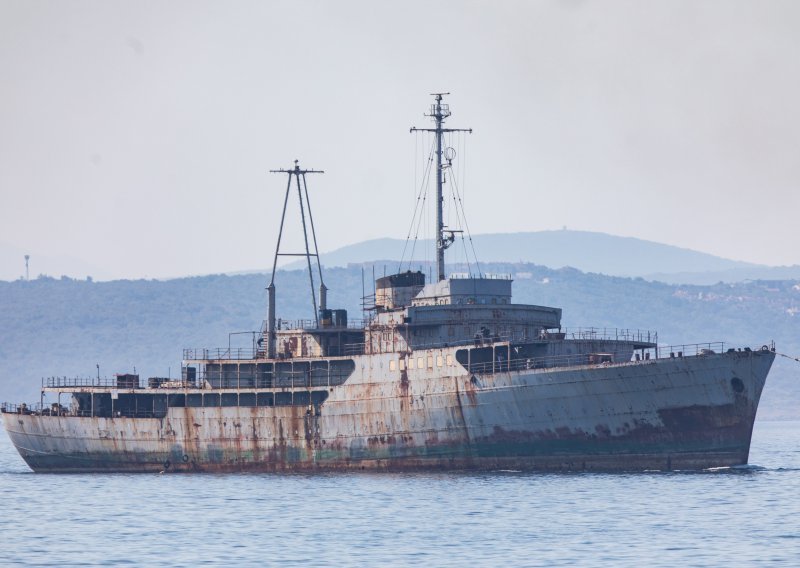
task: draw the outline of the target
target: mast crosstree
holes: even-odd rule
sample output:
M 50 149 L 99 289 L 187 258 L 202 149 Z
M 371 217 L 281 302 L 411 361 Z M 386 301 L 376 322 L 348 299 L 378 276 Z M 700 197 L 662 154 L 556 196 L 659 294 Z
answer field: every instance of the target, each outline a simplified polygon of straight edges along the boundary
M 446 231 L 443 220 L 443 199 L 444 169 L 442 161 L 443 157 L 451 161 L 452 157 L 444 156 L 443 143 L 443 134 L 453 132 L 466 132 L 471 133 L 472 129 L 443 128 L 444 121 L 451 115 L 448 104 L 442 102 L 444 96 L 451 93 L 432 93 L 436 100 L 431 106 L 430 114 L 424 115 L 431 117 L 435 123 L 435 128 L 429 129 L 412 127 L 409 132 L 431 132 L 435 134 L 436 142 L 436 231 L 435 245 L 436 249 L 436 258 L 438 281 L 445 280 L 445 273 L 444 252 L 454 241 L 454 231 Z

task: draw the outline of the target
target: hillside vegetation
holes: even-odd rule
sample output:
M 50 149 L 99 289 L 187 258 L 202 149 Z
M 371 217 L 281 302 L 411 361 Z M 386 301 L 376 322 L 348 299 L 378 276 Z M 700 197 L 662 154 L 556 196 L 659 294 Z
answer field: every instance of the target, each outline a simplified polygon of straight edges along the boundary
M 227 347 L 230 333 L 259 329 L 265 316 L 267 276 L 260 274 L 232 276 L 209 276 L 160 281 L 147 280 L 99 282 L 41 277 L 31 281 L 0 282 L 0 400 L 37 400 L 41 376 L 95 376 L 97 363 L 103 376 L 135 369 L 143 376 L 174 376 L 179 372 L 182 347 Z M 794 280 L 749 282 L 703 286 L 672 285 L 635 278 L 612 277 L 569 269 L 554 270 L 531 264 L 489 264 L 484 270 L 514 274 L 514 301 L 563 307 L 563 325 L 632 328 L 658 330 L 660 342 L 670 344 L 723 341 L 738 345 L 760 346 L 774 339 L 780 352 L 800 355 L 800 286 Z M 779 356 L 768 381 L 759 416 L 773 418 L 799 418 L 800 364 Z M 281 271 L 276 275 L 279 315 L 285 319 L 312 318 L 307 275 L 302 271 Z M 362 266 L 326 270 L 330 307 L 348 309 L 351 319 L 361 318 Z M 250 345 L 248 335 L 234 335 L 229 338 L 234 346 Z M 367 293 L 371 292 L 372 265 L 365 266 Z

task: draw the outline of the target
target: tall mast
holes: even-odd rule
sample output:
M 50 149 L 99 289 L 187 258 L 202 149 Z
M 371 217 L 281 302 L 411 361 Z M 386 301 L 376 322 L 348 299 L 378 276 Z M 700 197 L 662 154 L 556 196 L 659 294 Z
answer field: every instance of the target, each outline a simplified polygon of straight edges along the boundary
M 315 231 L 306 182 L 306 174 L 312 173 L 325 173 L 321 170 L 305 169 L 300 168 L 298 160 L 295 160 L 293 169 L 286 169 L 270 170 L 271 173 L 281 173 L 288 174 L 288 178 L 277 243 L 274 256 L 271 280 L 268 289 L 268 317 L 267 321 L 268 341 L 268 357 L 275 357 L 276 324 L 275 307 L 275 288 L 274 281 L 279 256 L 299 256 L 306 257 L 311 291 L 311 296 L 315 324 L 319 328 L 319 316 L 315 291 L 312 264 L 312 257 L 316 258 L 316 262 L 320 281 L 320 309 L 326 309 L 326 294 L 327 290 L 322 279 L 322 273 Z M 305 246 L 305 251 L 300 253 L 281 253 L 280 249 L 288 201 L 292 186 L 293 177 L 295 178 Z M 313 242 L 313 253 L 310 248 L 306 220 L 306 208 L 308 212 Z
M 443 153 L 443 134 L 449 132 L 472 132 L 472 129 L 451 129 L 443 127 L 445 119 L 450 116 L 449 105 L 442 103 L 443 96 L 451 93 L 432 93 L 436 100 L 431 106 L 430 114 L 424 115 L 431 117 L 436 125 L 434 129 L 420 129 L 413 127 L 409 130 L 413 132 L 417 131 L 434 132 L 436 139 L 436 235 L 435 241 L 437 272 L 438 281 L 445 280 L 445 270 L 444 251 L 452 244 L 454 237 L 452 231 L 445 237 L 446 232 L 443 219 L 443 202 L 444 168 L 442 163 Z

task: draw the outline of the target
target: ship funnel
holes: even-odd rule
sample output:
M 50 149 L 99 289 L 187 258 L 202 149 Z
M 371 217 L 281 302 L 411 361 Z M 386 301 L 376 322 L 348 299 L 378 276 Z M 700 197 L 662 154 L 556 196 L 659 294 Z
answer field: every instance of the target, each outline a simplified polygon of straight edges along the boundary
M 319 310 L 321 311 L 327 309 L 327 287 L 321 282 L 319 289 Z

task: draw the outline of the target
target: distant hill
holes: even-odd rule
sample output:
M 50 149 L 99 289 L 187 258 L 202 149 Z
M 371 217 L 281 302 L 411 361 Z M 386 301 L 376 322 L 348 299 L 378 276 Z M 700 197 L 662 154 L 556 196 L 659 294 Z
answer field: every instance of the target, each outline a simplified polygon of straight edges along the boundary
M 597 232 L 562 230 L 550 231 L 475 235 L 472 243 L 480 263 L 530 263 L 553 268 L 573 267 L 582 271 L 615 276 L 638 277 L 669 283 L 706 284 L 752 280 L 779 280 L 800 278 L 800 266 L 774 267 L 732 260 L 696 251 L 630 237 L 621 237 Z M 389 271 L 394 271 L 403 257 L 407 263 L 413 249 L 414 266 L 424 265 L 433 258 L 433 245 L 430 239 L 407 243 L 400 239 L 383 238 L 364 241 L 321 254 L 321 262 L 328 267 L 345 267 L 350 264 L 375 263 L 382 271 L 384 264 Z M 49 256 L 0 243 L 0 280 L 16 280 L 24 274 L 24 254 L 31 253 L 31 278 L 41 274 L 57 277 L 64 275 L 81 279 L 90 274 L 96 280 L 108 280 L 108 275 L 78 258 Z M 448 252 L 448 261 L 463 264 L 467 258 L 474 260 L 471 246 L 465 240 L 457 239 Z M 266 267 L 233 272 L 229 275 L 262 274 L 270 270 Z M 282 267 L 286 270 L 299 269 L 305 266 L 303 261 L 297 261 Z
M 84 278 L 88 276 L 98 279 L 102 279 L 107 276 L 101 269 L 81 259 L 71 256 L 60 256 L 41 254 L 36 251 L 24 250 L 0 241 L 0 281 L 5 280 L 10 281 L 25 277 L 25 263 L 24 256 L 27 254 L 31 256 L 29 263 L 31 279 L 41 274 L 58 277 L 65 275 L 76 278 Z
M 640 277 L 672 283 L 712 284 L 721 281 L 735 282 L 750 279 L 775 279 L 800 278 L 800 266 L 788 267 L 772 267 L 727 259 L 696 251 L 630 237 L 621 237 L 597 232 L 562 230 L 518 233 L 477 235 L 472 238 L 479 261 L 512 263 L 525 262 L 554 268 L 571 267 L 587 272 L 618 276 Z M 402 256 L 405 245 L 404 240 L 383 238 L 366 241 L 343 247 L 321 255 L 321 260 L 325 266 L 346 266 L 350 264 L 376 261 L 397 262 Z M 405 257 L 409 258 L 411 246 L 415 246 L 415 258 L 432 258 L 433 243 L 429 239 L 408 244 Z M 467 257 L 459 240 L 450 249 L 450 258 L 463 259 Z M 295 262 L 285 268 L 299 268 L 303 265 Z
M 100 282 L 67 279 L 39 278 L 31 281 L 0 282 L 0 400 L 37 400 L 40 377 L 58 375 L 93 377 L 98 363 L 104 376 L 136 369 L 145 377 L 179 373 L 182 347 L 247 346 L 250 337 L 228 333 L 259 329 L 266 312 L 265 274 L 232 276 L 208 276 L 161 281 L 149 280 Z M 553 269 L 527 263 L 486 263 L 486 272 L 510 272 L 514 278 L 514 299 L 518 302 L 563 307 L 563 325 L 657 329 L 661 343 L 688 343 L 721 341 L 758 347 L 774 338 L 781 352 L 800 356 L 800 285 L 796 280 L 760 281 L 705 286 L 679 285 L 581 272 L 572 268 Z M 779 357 L 770 376 L 760 412 L 761 417 L 800 419 L 800 364 Z M 329 307 L 347 308 L 351 319 L 361 318 L 360 307 L 362 265 L 325 270 Z M 281 271 L 276 275 L 279 315 L 287 319 L 311 317 L 305 273 L 299 271 Z M 371 288 L 372 265 L 365 265 L 367 291 Z
M 642 276 L 646 279 L 676 284 L 695 284 L 704 285 L 722 282 L 741 282 L 751 280 L 795 280 L 800 279 L 800 265 L 775 267 L 754 265 L 750 267 L 736 268 L 721 271 L 687 272 L 678 272 L 669 274 L 661 273 L 649 274 Z

